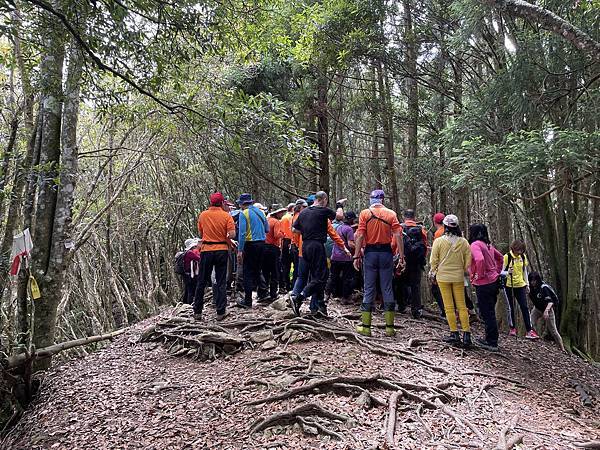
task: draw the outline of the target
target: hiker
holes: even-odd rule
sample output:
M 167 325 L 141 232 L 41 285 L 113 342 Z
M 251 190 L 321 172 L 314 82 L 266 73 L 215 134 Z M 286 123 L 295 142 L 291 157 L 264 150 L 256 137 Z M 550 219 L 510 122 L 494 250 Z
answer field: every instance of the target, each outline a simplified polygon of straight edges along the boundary
M 194 318 L 201 321 L 204 302 L 204 292 L 206 285 L 211 282 L 211 275 L 214 268 L 215 274 L 215 282 L 213 286 L 213 298 L 216 308 L 216 318 L 219 322 L 227 316 L 226 307 L 227 303 L 226 294 L 226 282 L 228 259 L 228 253 L 231 246 L 231 239 L 235 237 L 235 224 L 230 214 L 224 211 L 223 207 L 224 197 L 219 191 L 210 195 L 210 207 L 201 213 L 198 219 L 198 232 L 202 241 L 200 250 L 201 254 L 199 275 L 194 300 Z
M 440 237 L 444 234 L 444 230 L 443 219 L 445 218 L 445 214 L 441 212 L 437 212 L 433 217 L 433 222 L 435 229 L 433 241 Z M 445 312 L 442 298 L 441 293 L 437 284 L 432 282 L 430 283 L 431 287 L 431 293 L 437 304 L 442 318 L 445 318 Z
M 265 282 L 269 289 L 269 294 L 256 300 L 261 303 L 276 300 L 278 295 L 278 290 L 280 274 L 280 265 L 281 243 L 283 236 L 280 220 L 283 215 L 287 210 L 284 208 L 278 207 L 270 213 L 267 219 L 268 221 L 269 229 L 266 234 L 263 266 Z
M 331 262 L 330 273 L 326 289 L 326 293 L 335 297 L 341 298 L 341 304 L 350 304 L 350 297 L 354 288 L 354 272 L 352 256 L 348 255 L 337 246 L 333 246 L 331 254 Z M 349 211 L 344 214 L 343 222 L 338 225 L 335 229 L 337 234 L 343 241 L 346 247 L 353 251 L 355 250 L 354 233 L 352 226 L 358 217 L 354 211 Z
M 237 305 L 244 308 L 252 308 L 252 292 L 259 287 L 261 274 L 263 267 L 266 234 L 269 230 L 269 225 L 266 217 L 263 211 L 256 205 L 250 193 L 244 193 L 239 196 L 238 203 L 242 209 L 239 218 L 238 264 L 243 264 L 244 282 L 244 299 L 237 302 Z M 259 298 L 264 296 L 262 292 L 258 292 Z
M 327 316 L 324 292 L 328 277 L 327 259 L 324 246 L 328 233 L 343 250 L 347 255 L 351 254 L 333 228 L 330 221 L 335 219 L 335 212 L 327 207 L 328 197 L 324 191 L 320 191 L 315 194 L 314 204 L 303 210 L 293 224 L 294 231 L 301 234 L 302 240 L 302 258 L 308 270 L 308 281 L 305 287 L 299 292 L 297 290 L 293 293 L 291 305 L 295 316 L 300 316 L 300 308 L 304 299 L 311 297 L 316 301 L 311 303 L 311 312 Z
M 469 239 L 472 258 L 469 272 L 472 284 L 475 288 L 480 314 L 485 326 L 485 339 L 477 339 L 477 343 L 482 347 L 495 352 L 498 348 L 498 327 L 495 312 L 495 308 L 500 286 L 499 279 L 503 264 L 503 256 L 490 242 L 487 226 L 483 224 L 472 224 L 469 228 Z
M 281 265 L 280 288 L 280 293 L 286 293 L 292 290 L 291 278 L 290 274 L 293 262 L 293 256 L 291 246 L 293 236 L 292 227 L 292 222 L 294 211 L 295 203 L 290 203 L 287 207 L 287 211 L 281 219 L 281 229 L 283 233 L 283 237 L 281 243 Z
M 458 312 L 463 333 L 462 342 L 466 348 L 471 347 L 472 343 L 469 320 L 469 313 L 465 301 L 465 275 L 471 263 L 471 253 L 468 241 L 463 237 L 459 225 L 458 218 L 454 215 L 447 215 L 443 221 L 445 233 L 434 241 L 430 259 L 430 279 L 439 285 L 440 290 L 450 331 L 450 335 L 442 340 L 451 344 L 456 345 L 461 342 L 459 333 L 457 328 L 456 311 Z
M 517 336 L 517 333 L 514 310 L 515 307 L 514 302 L 516 300 L 521 311 L 526 330 L 526 339 L 538 339 L 539 337 L 531 325 L 530 315 L 527 303 L 527 293 L 529 292 L 528 269 L 528 261 L 525 254 L 526 250 L 526 246 L 524 242 L 517 239 L 511 243 L 509 252 L 504 255 L 503 265 L 504 267 L 503 274 L 506 278 L 504 285 L 504 292 L 508 307 L 508 316 L 510 329 L 509 336 Z
M 366 336 L 371 336 L 371 328 L 373 304 L 379 286 L 383 297 L 385 324 L 385 334 L 390 337 L 395 335 L 394 321 L 395 311 L 395 302 L 392 287 L 392 279 L 394 268 L 394 256 L 391 245 L 393 236 L 398 244 L 396 252 L 398 266 L 404 266 L 404 250 L 402 236 L 402 229 L 395 212 L 383 205 L 385 195 L 383 190 L 373 190 L 370 195 L 370 207 L 360 212 L 355 242 L 354 263 L 355 270 L 359 270 L 362 264 L 364 276 L 364 295 L 361 310 L 362 323 L 357 328 L 357 332 Z M 360 256 L 364 244 L 364 257 Z
M 427 244 L 427 233 L 422 225 L 418 224 L 415 220 L 415 213 L 413 209 L 408 209 L 403 212 L 403 222 L 401 223 L 404 249 L 405 263 L 405 267 L 400 276 L 396 277 L 394 281 L 398 285 L 396 289 L 400 295 L 399 312 L 403 312 L 406 307 L 408 302 L 410 302 L 412 318 L 419 319 L 422 315 L 421 290 L 421 283 L 422 273 L 426 264 Z
M 292 243 L 290 249 L 292 256 L 293 262 L 292 285 L 292 289 L 294 289 L 297 281 L 298 274 L 300 262 L 299 261 L 301 246 L 301 234 L 292 232 Z M 297 199 L 295 203 L 294 209 L 294 213 L 292 219 L 292 225 L 297 219 L 301 211 L 308 206 L 307 202 L 303 199 Z
M 184 243 L 184 251 L 177 254 L 176 257 L 176 266 L 181 266 L 176 272 L 181 274 L 184 285 L 184 289 L 182 302 L 186 304 L 191 304 L 193 303 L 199 270 L 199 262 L 200 258 L 199 251 L 199 240 L 195 238 L 186 239 Z
M 559 299 L 552 287 L 544 282 L 540 274 L 534 271 L 530 273 L 528 278 L 529 282 L 530 290 L 529 294 L 534 306 L 531 312 L 531 324 L 535 327 L 538 321 L 542 318 L 544 319 L 548 330 L 563 352 L 566 352 L 562 338 L 558 330 L 554 310 L 559 304 Z

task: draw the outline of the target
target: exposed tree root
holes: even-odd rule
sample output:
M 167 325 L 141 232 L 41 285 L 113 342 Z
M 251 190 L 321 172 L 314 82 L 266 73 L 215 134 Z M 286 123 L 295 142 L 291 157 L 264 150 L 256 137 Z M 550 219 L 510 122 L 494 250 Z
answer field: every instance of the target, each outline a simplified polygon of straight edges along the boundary
M 290 410 L 277 413 L 255 422 L 250 429 L 250 435 L 276 425 L 285 425 L 297 422 L 302 424 L 315 426 L 319 431 L 342 440 L 343 436 L 326 428 L 322 425 L 316 426 L 317 422 L 306 420 L 306 416 L 315 416 L 341 422 L 347 422 L 350 418 L 344 415 L 335 413 L 325 409 L 316 403 L 308 403 Z
M 475 434 L 481 441 L 485 442 L 485 438 L 479 429 L 469 420 L 465 417 L 459 414 L 446 405 L 443 405 L 439 399 L 436 399 L 436 404 L 442 412 L 453 418 L 460 424 L 465 425 L 475 433 Z
M 394 438 L 396 423 L 396 413 L 398 400 L 402 395 L 402 391 L 396 391 L 391 394 L 389 398 L 389 406 L 387 426 L 386 436 L 386 440 L 389 447 L 394 447 Z

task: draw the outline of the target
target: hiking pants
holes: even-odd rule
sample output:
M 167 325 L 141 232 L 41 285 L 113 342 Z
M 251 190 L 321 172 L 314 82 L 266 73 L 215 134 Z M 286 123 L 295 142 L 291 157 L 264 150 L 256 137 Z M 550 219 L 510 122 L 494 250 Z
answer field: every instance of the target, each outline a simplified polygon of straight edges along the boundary
M 380 286 L 384 304 L 384 311 L 395 311 L 395 303 L 392 286 L 393 270 L 393 256 L 391 250 L 377 251 L 370 251 L 367 246 L 363 261 L 364 285 L 364 295 L 363 302 L 361 306 L 361 311 L 372 311 L 373 303 L 376 298 L 378 281 Z
M 185 273 L 183 274 L 184 292 L 183 299 L 183 303 L 188 304 L 193 304 L 197 283 L 198 278 L 196 275 L 193 279 L 190 274 Z
M 556 320 L 554 310 L 554 308 L 550 309 L 548 319 L 545 320 L 546 326 L 548 330 L 553 337 L 555 341 L 562 349 L 564 346 L 562 338 L 557 328 Z M 543 318 L 543 312 L 534 307 L 531 312 L 531 323 L 535 326 L 539 320 Z
M 303 242 L 302 252 L 304 260 L 308 268 L 309 279 L 302 292 L 303 297 L 307 298 L 316 295 L 317 299 L 324 298 L 324 290 L 327 282 L 328 276 L 327 259 L 324 244 L 316 240 L 308 240 Z
M 532 329 L 529 310 L 528 311 L 526 287 L 513 288 L 506 286 L 505 287 L 506 298 L 508 302 L 508 314 L 509 324 L 511 328 L 516 328 L 515 315 L 514 313 L 515 309 L 515 298 L 518 303 L 522 314 L 527 333 Z
M 355 272 L 352 261 L 331 261 L 330 273 L 326 289 L 326 292 L 334 297 L 341 297 L 347 299 L 351 296 L 354 288 L 354 276 Z
M 228 250 L 212 251 L 202 252 L 202 256 L 200 262 L 200 272 L 198 278 L 194 299 L 194 314 L 201 314 L 204 306 L 204 292 L 206 285 L 211 283 L 211 274 L 214 268 L 216 281 L 213 285 L 213 302 L 215 303 L 217 314 L 225 314 L 227 301 L 226 296 L 226 281 L 228 258 Z
M 257 289 L 260 283 L 260 279 L 263 265 L 265 246 L 264 241 L 250 241 L 245 243 L 243 254 L 244 291 L 245 298 L 243 302 L 247 305 L 252 305 L 252 292 Z
M 406 270 L 399 278 L 397 282 L 400 292 L 396 292 L 399 294 L 399 310 L 403 310 L 410 304 L 413 315 L 417 313 L 422 309 L 421 296 L 421 291 L 420 293 L 421 286 L 422 270 L 417 269 L 415 270 Z M 398 294 L 395 299 L 398 300 Z
M 437 304 L 440 311 L 441 316 L 445 318 L 445 312 L 442 298 L 440 290 L 438 285 L 432 282 L 431 287 L 431 293 Z
M 286 292 L 290 291 L 293 285 L 291 284 L 290 275 L 293 259 L 293 255 L 291 249 L 291 240 L 283 238 L 282 242 L 281 259 L 281 266 L 280 287 L 286 290 Z
M 278 291 L 279 273 L 278 268 L 278 264 L 280 249 L 276 246 L 270 244 L 266 244 L 264 249 L 263 262 L 265 285 L 268 286 L 270 295 L 273 300 L 277 299 Z
M 489 345 L 497 346 L 499 332 L 495 313 L 495 309 L 497 298 L 499 291 L 499 284 L 497 280 L 495 282 L 484 285 L 475 285 L 476 296 L 480 315 L 484 323 L 485 329 L 485 340 Z
M 465 303 L 465 296 L 464 281 L 456 282 L 444 282 L 438 281 L 438 283 L 442 297 L 447 321 L 451 332 L 454 332 L 458 331 L 456 318 L 456 311 L 458 311 L 462 330 L 465 332 L 470 332 L 469 315 L 467 307 Z

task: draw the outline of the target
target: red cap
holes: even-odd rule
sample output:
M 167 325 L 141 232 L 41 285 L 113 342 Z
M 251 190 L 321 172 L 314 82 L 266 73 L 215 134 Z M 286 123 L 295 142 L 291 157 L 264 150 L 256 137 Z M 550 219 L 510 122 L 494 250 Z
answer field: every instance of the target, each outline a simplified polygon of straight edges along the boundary
M 433 217 L 433 222 L 438 224 L 442 224 L 445 217 L 445 214 L 441 212 L 437 212 Z
M 210 195 L 210 204 L 213 206 L 220 206 L 223 204 L 224 198 L 223 194 L 219 192 L 216 192 Z

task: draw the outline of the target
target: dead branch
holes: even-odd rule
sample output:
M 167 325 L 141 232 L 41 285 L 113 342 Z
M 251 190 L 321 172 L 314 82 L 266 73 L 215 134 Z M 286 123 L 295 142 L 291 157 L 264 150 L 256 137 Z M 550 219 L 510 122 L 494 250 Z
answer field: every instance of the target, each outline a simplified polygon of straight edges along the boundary
M 502 375 L 486 373 L 485 372 L 473 371 L 466 371 L 468 372 L 463 372 L 462 375 L 475 375 L 485 377 L 494 378 L 512 383 L 519 387 L 525 387 L 523 383 L 519 381 Z
M 403 395 L 401 391 L 396 391 L 391 394 L 389 398 L 389 406 L 387 426 L 386 439 L 387 443 L 390 448 L 394 448 L 394 438 L 396 423 L 396 411 L 397 407 L 398 399 Z
M 48 358 L 62 351 L 81 346 L 113 338 L 122 334 L 127 330 L 121 329 L 111 333 L 103 334 L 69 341 L 36 350 L 31 357 L 37 359 Z M 22 353 L 8 357 L 2 364 L 6 369 L 14 368 L 24 363 L 28 358 L 27 354 Z
M 600 440 L 591 440 L 593 441 L 583 442 L 577 442 L 573 443 L 573 445 L 580 448 L 591 449 L 597 450 L 600 449 Z
M 446 405 L 442 404 L 442 402 L 438 399 L 436 399 L 436 406 L 443 412 L 454 419 L 458 424 L 465 425 L 474 432 L 481 441 L 485 441 L 483 434 L 478 430 L 472 422 L 465 417 L 459 414 Z

